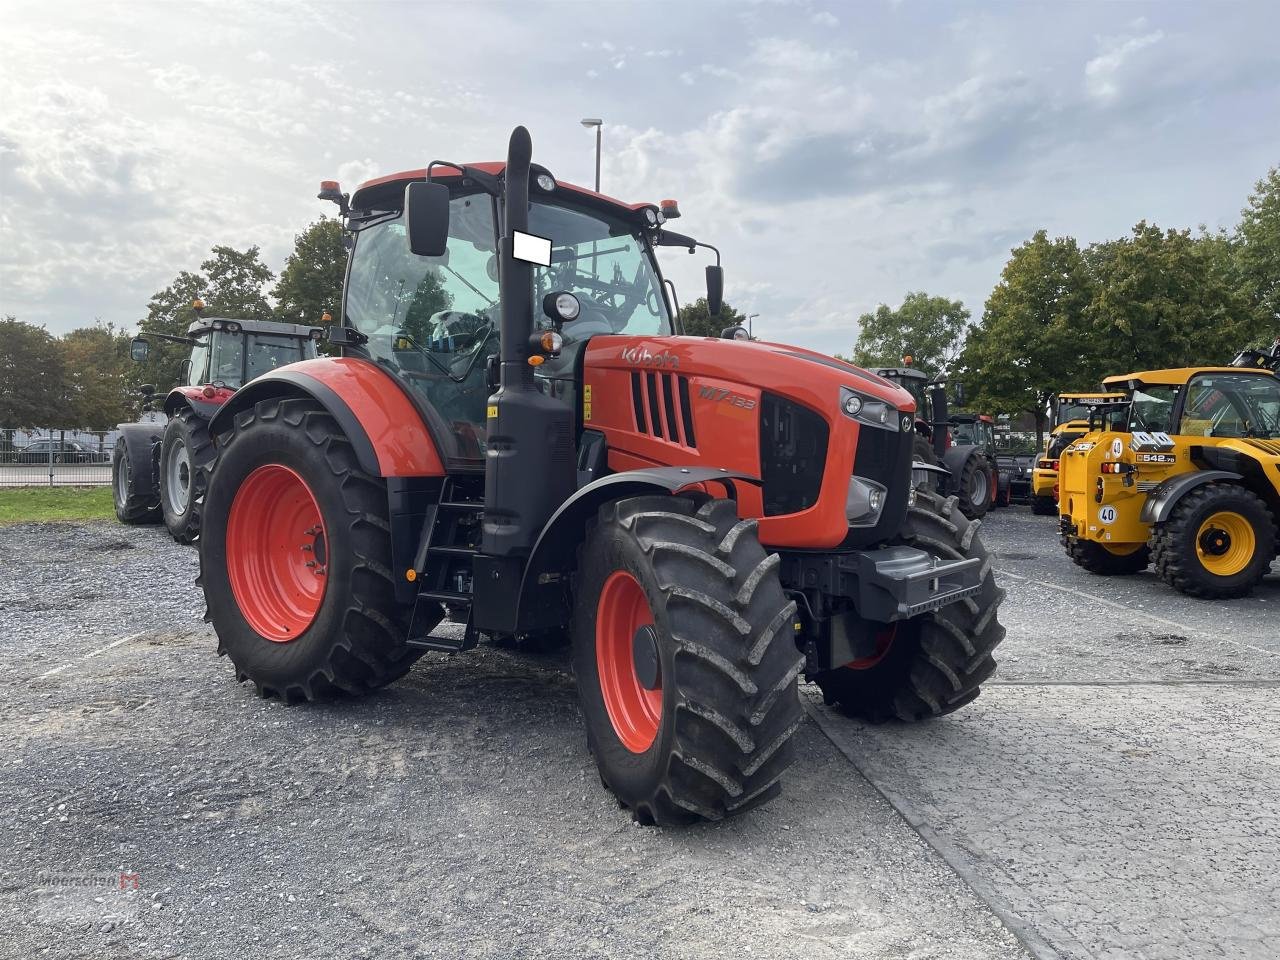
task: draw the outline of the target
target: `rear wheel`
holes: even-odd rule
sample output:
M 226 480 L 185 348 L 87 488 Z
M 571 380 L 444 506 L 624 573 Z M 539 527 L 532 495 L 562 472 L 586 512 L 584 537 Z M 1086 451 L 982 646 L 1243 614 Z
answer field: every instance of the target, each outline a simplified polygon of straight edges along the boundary
M 123 436 L 116 441 L 112 456 L 112 480 L 114 508 L 118 521 L 132 525 L 154 524 L 161 519 L 159 507 L 155 500 L 154 488 L 149 476 L 144 475 L 139 471 L 150 471 L 151 467 L 149 461 L 135 465 L 130 458 L 126 442 Z
M 1052 497 L 1036 495 L 1032 497 L 1031 506 L 1033 514 L 1043 516 L 1058 516 L 1059 510 L 1057 501 Z
M 1216 599 L 1246 596 L 1267 573 L 1276 551 L 1276 527 L 1266 504 L 1251 491 L 1236 484 L 1209 483 L 1190 491 L 1176 505 L 1169 519 L 1153 528 L 1150 540 L 1156 571 L 1166 582 L 1181 592 L 1195 596 Z
M 1151 555 L 1146 544 L 1111 544 L 1088 540 L 1073 536 L 1064 536 L 1062 541 L 1068 555 L 1075 564 L 1091 573 L 1099 575 L 1127 575 L 1139 573 L 1150 565 Z
M 160 500 L 165 524 L 171 536 L 180 543 L 192 543 L 199 532 L 199 513 L 196 505 L 203 495 L 206 478 L 205 468 L 212 462 L 214 452 L 206 422 L 187 407 L 176 414 L 167 423 L 161 448 L 160 471 Z
M 795 604 L 785 598 L 777 576 L 778 559 L 759 546 L 755 520 L 739 520 L 733 503 L 715 499 L 701 504 L 681 496 L 639 497 L 604 505 L 588 533 L 580 559 L 573 625 L 574 668 L 585 717 L 588 741 L 604 783 L 641 823 L 675 824 L 734 815 L 773 798 L 780 790 L 780 778 L 793 759 L 791 737 L 802 721 L 796 679 L 804 664 L 793 640 Z
M 839 706 L 843 712 L 874 722 L 890 720 L 916 721 L 952 712 L 974 700 L 997 666 L 992 652 L 1006 634 L 996 615 L 1005 593 L 995 583 L 987 551 L 977 535 L 981 523 L 963 517 L 956 497 L 945 498 L 918 490 L 916 504 L 910 507 L 901 542 L 924 550 L 944 560 L 981 557 L 981 589 L 976 595 L 905 621 L 883 625 L 877 632 L 874 653 L 836 669 L 822 672 L 815 677 L 827 703 Z
M 987 458 L 976 453 L 967 459 L 959 476 L 957 492 L 961 512 L 970 520 L 981 518 L 990 510 L 992 495 L 991 472 Z
M 261 695 L 277 695 L 288 701 L 310 700 L 339 692 L 363 694 L 403 676 L 419 654 L 405 644 L 410 609 L 396 601 L 391 570 L 391 544 L 385 483 L 361 471 L 350 444 L 336 423 L 317 403 L 308 399 L 270 399 L 237 416 L 232 431 L 220 437 L 217 469 L 210 474 L 200 539 L 201 577 L 210 619 L 219 638 L 219 653 L 230 657 L 239 680 L 252 680 Z

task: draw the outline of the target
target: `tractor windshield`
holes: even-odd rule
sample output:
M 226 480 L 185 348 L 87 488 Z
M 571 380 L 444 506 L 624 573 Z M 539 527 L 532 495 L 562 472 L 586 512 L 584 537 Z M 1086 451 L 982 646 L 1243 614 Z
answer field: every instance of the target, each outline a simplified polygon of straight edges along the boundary
M 642 233 L 631 224 L 608 214 L 544 202 L 533 204 L 530 213 L 530 232 L 552 239 L 551 266 L 535 268 L 535 305 L 547 292 L 569 291 L 577 296 L 582 308 L 578 319 L 563 326 L 566 343 L 579 342 L 594 334 L 669 335 L 673 329 L 662 289 Z

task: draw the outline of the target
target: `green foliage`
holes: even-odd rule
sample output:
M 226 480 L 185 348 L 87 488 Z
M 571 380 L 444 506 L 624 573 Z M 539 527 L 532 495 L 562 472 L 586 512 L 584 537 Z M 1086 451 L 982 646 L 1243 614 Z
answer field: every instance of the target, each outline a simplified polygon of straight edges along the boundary
M 1237 258 L 1245 293 L 1256 311 L 1260 323 L 1269 324 L 1272 337 L 1280 333 L 1280 167 L 1273 167 L 1263 179 L 1259 180 L 1242 213 L 1237 232 L 1238 254 Z
M 48 425 L 58 413 L 63 383 L 63 358 L 57 341 L 44 328 L 23 322 L 9 316 L 0 321 L 0 425 L 12 428 L 30 428 Z
M 347 254 L 343 244 L 341 222 L 335 219 L 322 217 L 296 236 L 294 249 L 287 259 L 272 293 L 277 302 L 276 315 L 281 321 L 313 325 L 320 325 L 325 311 L 337 318 L 340 309 Z
M 970 315 L 962 302 L 934 296 L 919 291 L 908 293 L 900 307 L 894 309 L 882 303 L 873 313 L 865 313 L 859 319 L 860 330 L 851 362 L 863 367 L 896 367 L 902 365 L 904 356 L 910 355 L 914 366 L 933 378 L 946 374 L 959 353 L 964 331 Z
M 78 329 L 67 334 L 58 341 L 63 364 L 62 400 L 56 422 L 96 430 L 111 430 L 119 423 L 133 420 L 135 415 L 129 355 L 129 336 L 112 326 L 100 324 Z
M 1035 416 L 1038 442 L 1045 429 L 1049 399 L 1056 393 L 1097 379 L 1105 364 L 1082 335 L 1085 313 L 1095 288 L 1085 258 L 1072 237 L 1051 239 L 1041 229 L 1028 241 L 1014 250 L 986 304 L 980 326 L 972 326 L 957 371 L 967 390 L 970 407 L 990 413 L 1029 413 Z
M 426 272 L 414 291 L 411 297 L 403 296 L 398 311 L 403 311 L 404 319 L 400 327 L 418 344 L 424 347 L 433 337 L 431 318 L 434 314 L 448 310 L 452 307 L 453 296 L 446 288 L 440 275 L 434 270 Z
M 1227 363 L 1257 333 L 1257 319 L 1233 269 L 1232 241 L 1221 235 L 1192 236 L 1190 231 L 1163 230 L 1144 221 L 1135 226 L 1130 237 L 1094 245 L 1087 251 L 1095 286 L 1081 338 L 1103 362 L 1102 374 L 1171 367 Z
M 747 325 L 745 316 L 727 303 L 723 303 L 718 317 L 714 318 L 710 316 L 706 297 L 702 297 L 692 303 L 684 305 L 680 310 L 678 316 L 684 334 L 690 336 L 719 337 L 725 327 L 736 325 Z

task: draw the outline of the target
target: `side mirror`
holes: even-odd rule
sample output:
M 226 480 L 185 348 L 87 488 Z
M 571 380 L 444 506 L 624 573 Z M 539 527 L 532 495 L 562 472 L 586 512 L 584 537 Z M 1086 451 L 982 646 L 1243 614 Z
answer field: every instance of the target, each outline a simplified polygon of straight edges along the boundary
M 404 207 L 408 241 L 411 252 L 417 256 L 440 257 L 446 252 L 448 239 L 450 190 L 445 184 L 427 181 L 414 181 L 406 186 Z
M 720 315 L 723 304 L 723 269 L 718 265 L 708 265 L 706 269 L 707 299 L 709 315 L 714 318 Z
M 130 356 L 132 361 L 141 363 L 147 360 L 149 353 L 149 341 L 142 337 L 136 337 L 131 340 L 130 349 Z
M 966 393 L 963 382 L 957 382 L 954 387 L 954 401 L 957 406 L 964 406 L 966 399 Z

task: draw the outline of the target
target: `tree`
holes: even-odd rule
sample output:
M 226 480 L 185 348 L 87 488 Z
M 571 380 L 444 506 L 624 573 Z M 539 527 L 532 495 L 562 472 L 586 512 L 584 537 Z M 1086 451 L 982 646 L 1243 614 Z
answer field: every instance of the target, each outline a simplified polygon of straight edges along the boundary
M 276 313 L 279 319 L 289 322 L 317 325 L 326 311 L 336 317 L 341 304 L 343 282 L 347 259 L 341 224 L 337 219 L 321 217 L 296 236 L 294 250 L 289 256 L 272 293 L 277 302 Z
M 1069 237 L 1050 240 L 1043 229 L 1014 251 L 986 304 L 980 325 L 970 327 L 966 345 L 957 366 L 970 398 L 970 405 L 992 413 L 1030 413 L 1035 419 L 1038 446 L 1042 444 L 1050 400 L 1059 391 L 1086 387 L 1100 377 L 1106 364 L 1085 334 L 1084 313 L 1093 298 L 1093 285 L 1088 266 L 1075 240 Z
M 54 421 L 64 419 L 61 407 L 63 375 L 63 362 L 56 340 L 43 328 L 7 316 L 0 321 L 0 426 L 8 428 L 30 428 L 48 426 Z
M 1189 230 L 1163 230 L 1144 221 L 1134 227 L 1131 236 L 1091 246 L 1086 253 L 1094 278 L 1094 293 L 1086 313 L 1086 336 L 1106 360 L 1106 373 L 1229 362 L 1236 353 L 1260 334 L 1259 316 L 1238 281 L 1232 240 L 1224 235 L 1192 236 Z
M 736 325 L 747 325 L 745 316 L 727 303 L 723 303 L 718 317 L 712 318 L 709 313 L 708 303 L 706 297 L 702 297 L 692 303 L 684 306 L 680 309 L 678 316 L 684 334 L 690 336 L 719 337 L 722 330 L 726 327 Z
M 272 320 L 273 310 L 263 291 L 275 276 L 259 259 L 259 248 L 255 245 L 241 251 L 228 246 L 220 245 L 212 248 L 211 256 L 200 265 L 206 281 L 205 299 L 208 315 L 250 320 Z
M 400 326 L 417 344 L 424 346 L 434 337 L 431 321 L 433 315 L 451 309 L 454 298 L 435 269 L 426 272 L 411 294 L 404 292 L 398 297 L 397 315 L 403 311 L 403 319 Z
M 930 296 L 923 292 L 907 293 L 901 306 L 895 309 L 881 303 L 873 313 L 863 313 L 859 319 L 860 330 L 855 346 L 852 362 L 861 367 L 895 367 L 902 365 L 904 356 L 910 355 L 914 366 L 932 378 L 945 375 L 958 355 L 970 314 L 961 301 Z
M 1244 286 L 1244 292 L 1258 313 L 1259 323 L 1269 326 L 1271 336 L 1280 335 L 1280 167 L 1273 167 L 1264 178 L 1258 181 L 1246 207 L 1242 211 L 1242 217 L 1236 233 L 1238 263 Z
M 130 401 L 132 373 L 128 357 L 129 337 L 113 326 L 99 323 L 93 326 L 77 329 L 63 336 L 58 343 L 64 370 L 63 383 L 63 419 L 67 424 L 94 430 L 109 430 L 121 422 L 134 419 Z

